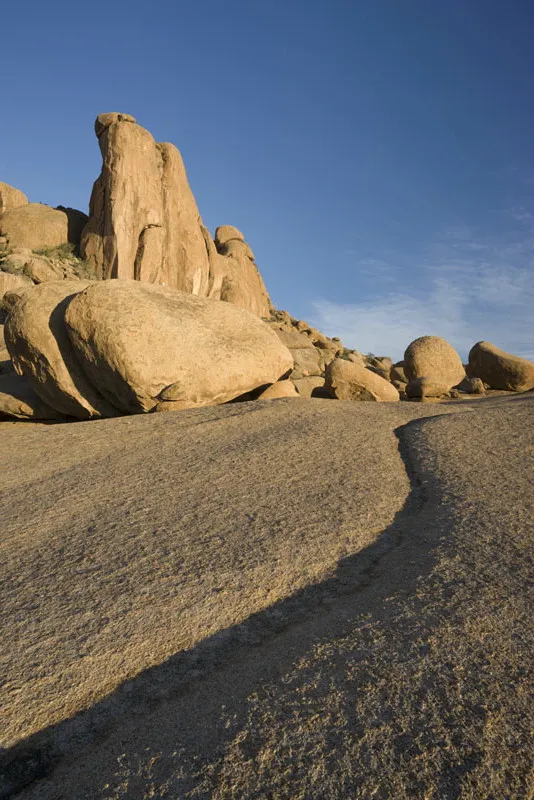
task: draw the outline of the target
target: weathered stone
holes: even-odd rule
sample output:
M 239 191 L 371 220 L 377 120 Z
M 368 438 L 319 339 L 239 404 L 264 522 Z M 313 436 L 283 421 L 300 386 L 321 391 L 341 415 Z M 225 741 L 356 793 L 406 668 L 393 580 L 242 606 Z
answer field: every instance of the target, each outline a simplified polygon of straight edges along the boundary
M 51 263 L 49 259 L 39 256 L 32 256 L 27 262 L 24 267 L 24 272 L 37 284 L 46 282 L 63 280 L 63 271 L 58 267 Z
M 0 415 L 23 419 L 43 419 L 48 420 L 62 418 L 57 412 L 45 404 L 33 390 L 25 378 L 14 373 L 0 374 Z
M 88 286 L 88 282 L 78 281 L 61 281 L 40 284 L 27 291 L 11 306 L 4 331 L 7 346 L 17 372 L 25 376 L 35 393 L 48 405 L 62 415 L 83 419 L 116 416 L 118 411 L 99 394 L 97 390 L 89 383 L 75 357 L 64 323 L 65 310 L 76 293 Z
M 25 194 L 21 191 L 5 183 L 0 182 L 0 216 L 15 208 L 19 207 L 28 203 L 28 200 Z
M 465 376 L 464 368 L 459 355 L 449 343 L 440 337 L 432 336 L 423 336 L 413 341 L 405 351 L 404 360 L 404 371 L 408 382 L 417 378 L 425 378 L 437 386 L 445 386 L 449 389 L 458 384 Z
M 92 284 L 72 300 L 65 313 L 65 320 L 76 355 L 89 379 L 109 401 L 126 413 L 148 412 L 161 402 L 172 402 L 177 407 L 185 408 L 223 403 L 261 386 L 272 383 L 288 373 L 293 363 L 291 355 L 268 325 L 249 313 L 227 304 L 178 292 L 169 288 L 130 281 L 112 281 Z
M 290 380 L 283 380 L 274 383 L 262 392 L 257 399 L 262 400 L 268 400 L 289 397 L 294 398 L 294 397 L 298 398 L 299 394 L 296 389 L 294 383 Z
M 405 362 L 401 361 L 394 364 L 391 369 L 390 374 L 390 379 L 393 383 L 395 381 L 405 383 L 405 385 L 408 381 L 405 372 L 404 367 L 404 363 Z
M 55 208 L 41 204 L 30 203 L 13 209 L 0 216 L 0 234 L 7 238 L 10 248 L 27 248 L 34 250 L 54 248 L 60 245 L 70 243 L 75 245 L 79 243 L 82 229 L 87 220 L 87 216 L 73 209 Z
M 207 294 L 209 274 L 208 256 L 201 227 L 200 215 L 190 188 L 180 152 L 171 144 L 156 144 L 151 134 L 127 115 L 106 114 L 100 116 L 95 124 L 103 159 L 102 171 L 94 186 L 90 204 L 90 217 L 82 237 L 81 254 L 103 278 L 125 278 L 167 285 L 186 292 L 203 296 Z
M 469 394 L 476 394 L 485 395 L 485 387 L 484 383 L 480 378 L 474 377 L 467 377 L 459 383 L 457 388 L 462 392 Z
M 405 390 L 407 395 L 411 399 L 434 398 L 446 397 L 449 396 L 450 388 L 447 384 L 437 384 L 430 379 L 425 377 L 411 379 L 406 386 Z
M 215 241 L 217 255 L 215 259 L 211 250 L 210 271 L 220 276 L 220 294 L 218 299 L 228 302 L 250 311 L 258 316 L 265 318 L 269 317 L 271 309 L 270 299 L 259 271 L 254 262 L 254 256 L 247 243 L 240 239 L 235 238 L 218 245 Z M 231 229 L 231 226 L 223 226 L 217 231 Z
M 233 240 L 237 240 L 242 242 L 246 241 L 244 235 L 235 227 L 227 225 L 217 227 L 215 234 L 215 243 L 218 250 Z
M 315 376 L 298 379 L 294 379 L 293 382 L 298 393 L 303 398 L 319 397 L 326 398 L 332 398 L 332 394 L 325 386 L 325 377 Z
M 346 360 L 338 358 L 329 365 L 326 371 L 325 385 L 338 400 L 365 400 L 383 402 L 393 402 L 399 400 L 399 393 L 393 385 L 375 373 L 360 365 Z
M 534 362 L 508 353 L 498 348 L 489 342 L 482 341 L 475 344 L 469 354 L 469 371 L 471 376 L 480 378 L 483 382 L 493 389 L 521 392 L 530 390 L 534 388 Z

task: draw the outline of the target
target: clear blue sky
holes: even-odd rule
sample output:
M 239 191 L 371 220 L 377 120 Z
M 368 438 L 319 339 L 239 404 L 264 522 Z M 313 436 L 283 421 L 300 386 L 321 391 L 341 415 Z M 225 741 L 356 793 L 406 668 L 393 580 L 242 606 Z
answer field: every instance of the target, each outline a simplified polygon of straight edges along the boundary
M 202 216 L 212 231 L 219 224 L 234 224 L 245 232 L 275 304 L 313 323 L 357 349 L 399 357 L 410 340 L 422 334 L 444 335 L 465 355 L 473 342 L 483 338 L 534 359 L 534 92 L 534 4 L 529 0 L 248 0 L 141 3 L 136 0 L 81 3 L 31 0 L 2 8 L 2 63 L 0 179 L 24 190 L 31 200 L 85 209 L 101 163 L 92 124 L 96 114 L 113 110 L 132 114 L 160 141 L 171 141 L 181 149 Z

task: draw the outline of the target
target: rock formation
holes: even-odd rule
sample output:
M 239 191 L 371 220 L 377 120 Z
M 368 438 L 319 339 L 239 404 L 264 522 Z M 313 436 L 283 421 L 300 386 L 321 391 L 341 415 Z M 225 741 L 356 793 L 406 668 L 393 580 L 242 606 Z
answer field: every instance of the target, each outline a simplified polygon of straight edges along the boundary
M 289 374 L 294 363 L 291 354 L 267 324 L 251 313 L 223 302 L 192 296 L 166 287 L 131 281 L 84 282 L 63 280 L 20 289 L 17 294 L 7 294 L 8 317 L 4 331 L 6 343 L 15 368 L 42 402 L 61 415 L 78 419 L 171 410 L 223 403 L 252 391 L 265 388 Z M 0 413 L 10 413 L 14 405 L 6 400 L 0 407 Z
M 534 388 L 534 363 L 523 358 L 509 354 L 487 341 L 482 341 L 475 344 L 469 354 L 469 370 L 470 376 L 479 378 L 492 389 L 521 392 L 530 390 Z
M 99 277 L 132 279 L 165 285 L 194 295 L 227 301 L 261 316 L 269 316 L 270 301 L 252 254 L 241 233 L 230 226 L 218 227 L 215 243 L 204 227 L 192 192 L 189 185 L 181 155 L 174 145 L 167 143 L 160 144 L 129 115 L 111 113 L 100 115 L 96 120 L 95 129 L 103 159 L 102 171 L 94 186 L 90 203 L 90 217 L 82 236 L 81 248 L 83 257 L 88 260 Z
M 87 216 L 78 210 L 61 207 L 55 208 L 37 203 L 27 203 L 8 210 L 0 216 L 0 235 L 10 249 L 17 248 L 26 248 L 33 250 L 53 248 L 68 243 L 78 246 L 82 231 L 87 221 Z
M 338 400 L 365 400 L 381 402 L 394 402 L 399 400 L 399 394 L 396 388 L 384 378 L 362 365 L 343 359 L 335 359 L 326 369 L 326 386 Z
M 423 336 L 413 341 L 405 351 L 404 360 L 404 372 L 408 382 L 418 378 L 427 378 L 433 385 L 451 388 L 459 384 L 465 376 L 465 371 L 459 355 L 447 341 L 437 336 Z
M 27 204 L 28 200 L 26 196 L 22 191 L 3 182 L 0 182 L 0 215 L 2 215 L 14 208 Z

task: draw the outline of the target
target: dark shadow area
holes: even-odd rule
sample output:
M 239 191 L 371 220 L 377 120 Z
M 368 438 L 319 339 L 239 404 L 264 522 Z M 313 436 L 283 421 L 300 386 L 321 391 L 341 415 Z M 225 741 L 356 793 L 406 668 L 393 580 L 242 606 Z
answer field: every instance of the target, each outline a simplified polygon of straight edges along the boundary
M 80 256 L 80 243 L 82 232 L 89 219 L 86 214 L 78 210 L 68 207 L 58 206 L 57 210 L 63 211 L 67 217 L 67 228 L 68 242 L 74 244 L 76 256 Z

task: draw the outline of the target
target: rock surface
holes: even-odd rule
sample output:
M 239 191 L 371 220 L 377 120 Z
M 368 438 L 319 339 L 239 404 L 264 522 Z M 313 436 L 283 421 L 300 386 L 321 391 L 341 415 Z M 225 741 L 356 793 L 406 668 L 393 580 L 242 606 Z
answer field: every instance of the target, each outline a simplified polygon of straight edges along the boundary
M 479 378 L 492 389 L 496 389 L 522 392 L 534 389 L 534 362 L 505 352 L 489 342 L 482 341 L 475 344 L 469 354 L 469 371 L 471 376 Z
M 48 420 L 54 420 L 61 419 L 61 415 L 45 404 L 33 390 L 25 378 L 15 373 L 0 374 L 0 414 L 21 419 Z
M 0 182 L 0 216 L 13 209 L 19 207 L 28 203 L 28 200 L 26 196 L 22 191 L 3 182 Z
M 289 352 L 265 323 L 250 313 L 229 304 L 185 294 L 166 287 L 130 281 L 106 281 L 93 284 L 70 301 L 65 313 L 65 321 L 76 357 L 88 378 L 110 402 L 126 414 L 150 411 L 160 402 L 172 402 L 175 409 L 222 403 L 259 387 L 276 381 L 291 370 L 293 361 Z
M 387 402 L 394 402 L 399 400 L 399 394 L 397 390 L 391 383 L 362 365 L 343 359 L 336 359 L 327 366 L 325 386 L 338 400 L 349 400 Z
M 447 341 L 439 337 L 433 336 L 424 336 L 415 340 L 409 345 L 404 354 L 404 371 L 408 381 L 418 378 L 425 378 L 436 385 L 447 386 L 449 389 L 459 384 L 465 376 L 465 371 L 459 355 Z
M 63 244 L 71 243 L 75 245 L 79 244 L 82 230 L 87 220 L 87 216 L 80 212 L 73 209 L 61 208 L 54 208 L 41 204 L 29 203 L 12 209 L 0 216 L 0 236 L 5 236 L 10 248 L 26 248 L 33 250 L 53 248 Z
M 258 396 L 257 400 L 267 400 L 284 398 L 289 397 L 299 397 L 299 394 L 296 389 L 294 383 L 290 380 L 284 380 L 274 383 L 266 389 Z
M 190 294 L 230 302 L 259 316 L 269 316 L 270 300 L 252 254 L 241 232 L 231 226 L 218 227 L 214 243 L 203 224 L 189 184 L 181 155 L 174 145 L 167 143 L 160 144 L 129 115 L 110 113 L 98 116 L 95 127 L 103 160 L 102 172 L 94 185 L 90 205 L 90 217 L 82 237 L 82 254 L 99 277 L 130 279 L 165 285 Z
M 249 403 L 164 415 L 98 421 L 81 427 L 5 424 L 0 431 L 0 499 L 10 507 L 0 544 L 3 567 L 0 604 L 3 630 L 3 783 L 25 780 L 20 800 L 176 797 L 374 798 L 527 798 L 531 790 L 534 668 L 532 495 L 527 481 L 532 472 L 532 398 L 525 395 L 453 406 L 326 402 Z
M 20 300 L 11 307 L 4 331 L 7 346 L 16 370 L 26 378 L 33 391 L 49 406 L 61 415 L 82 419 L 103 416 L 115 416 L 119 413 L 88 381 L 77 361 L 64 324 L 64 313 L 74 296 L 88 286 L 88 282 L 64 280 L 60 282 L 44 283 L 25 292 Z

